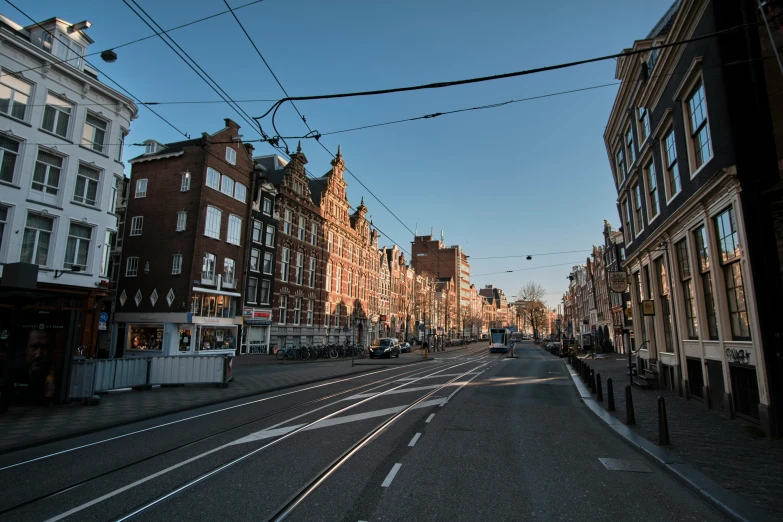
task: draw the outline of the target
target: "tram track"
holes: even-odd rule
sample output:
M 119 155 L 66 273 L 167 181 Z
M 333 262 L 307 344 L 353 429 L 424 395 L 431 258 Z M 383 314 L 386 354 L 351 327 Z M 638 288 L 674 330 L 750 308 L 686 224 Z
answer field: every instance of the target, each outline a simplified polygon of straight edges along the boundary
M 386 386 L 398 379 L 427 373 L 434 368 L 415 368 L 391 375 L 380 380 L 363 384 L 300 403 L 247 420 L 212 433 L 166 449 L 122 465 L 89 476 L 0 510 L 0 517 L 25 507 L 50 499 L 68 491 L 73 490 L 94 481 L 184 449 L 216 438 L 231 432 L 265 420 L 344 396 L 363 390 L 367 392 Z M 325 387 L 338 385 L 344 382 L 400 369 L 395 367 L 328 382 L 263 398 L 162 424 L 63 450 L 2 467 L 0 472 L 11 470 L 18 472 L 23 466 L 58 456 L 99 445 L 104 443 L 147 433 L 154 430 L 204 418 L 209 415 L 227 412 L 241 407 L 255 405 L 265 402 L 272 402 L 276 399 Z M 461 354 L 461 357 L 470 356 L 484 350 L 478 349 Z M 442 364 L 450 364 L 447 359 Z M 344 398 L 330 403 L 335 404 Z M 406 385 L 416 381 L 408 381 Z M 460 358 L 456 356 L 450 359 Z

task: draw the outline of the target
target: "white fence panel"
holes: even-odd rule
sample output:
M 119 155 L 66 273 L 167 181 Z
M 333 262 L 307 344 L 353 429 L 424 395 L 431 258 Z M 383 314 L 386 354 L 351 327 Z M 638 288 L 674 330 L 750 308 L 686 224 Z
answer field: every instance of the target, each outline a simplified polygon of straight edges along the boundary
M 216 383 L 223 383 L 224 356 L 172 356 L 170 357 L 153 357 L 150 361 L 149 384 L 153 385 L 160 384 Z
M 117 360 L 97 360 L 95 363 L 94 390 L 96 392 L 114 389 L 115 388 L 114 383 L 116 364 Z
M 95 383 L 94 391 L 96 392 L 128 387 L 147 385 L 147 368 L 149 363 L 147 358 L 137 358 L 135 359 L 122 359 L 100 360 L 95 361 Z

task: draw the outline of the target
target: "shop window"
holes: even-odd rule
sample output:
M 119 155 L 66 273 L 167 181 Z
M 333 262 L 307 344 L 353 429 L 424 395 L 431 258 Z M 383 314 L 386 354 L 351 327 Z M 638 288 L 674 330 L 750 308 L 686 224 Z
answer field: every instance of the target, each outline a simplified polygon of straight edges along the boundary
M 197 338 L 197 349 L 202 351 L 213 350 L 235 350 L 236 346 L 236 341 L 237 327 L 225 326 L 198 326 L 199 335 Z
M 163 324 L 130 324 L 130 344 L 129 349 L 136 350 L 153 350 L 158 351 L 162 350 L 163 330 Z

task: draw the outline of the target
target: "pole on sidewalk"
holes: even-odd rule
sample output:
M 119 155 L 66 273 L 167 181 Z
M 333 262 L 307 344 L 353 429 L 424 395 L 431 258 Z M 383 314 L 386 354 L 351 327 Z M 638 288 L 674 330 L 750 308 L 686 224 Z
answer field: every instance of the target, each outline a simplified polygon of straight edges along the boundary
M 613 391 L 613 382 L 611 378 L 608 378 L 606 382 L 607 386 L 607 398 L 608 404 L 607 411 L 615 411 L 615 405 Z
M 666 411 L 665 401 L 664 397 L 660 396 L 658 398 L 658 414 L 659 434 L 658 436 L 659 440 L 658 444 L 662 446 L 670 444 L 668 426 Z
M 595 376 L 595 380 L 596 392 L 597 396 L 596 398 L 597 402 L 603 402 L 603 394 L 601 381 L 601 377 L 600 373 L 596 373 Z
M 596 385 L 595 372 L 592 368 L 590 371 L 589 379 L 589 383 L 590 389 L 592 393 L 596 393 Z
M 625 385 L 626 413 L 626 425 L 631 425 L 635 424 L 635 418 L 632 400 L 632 394 L 630 385 Z

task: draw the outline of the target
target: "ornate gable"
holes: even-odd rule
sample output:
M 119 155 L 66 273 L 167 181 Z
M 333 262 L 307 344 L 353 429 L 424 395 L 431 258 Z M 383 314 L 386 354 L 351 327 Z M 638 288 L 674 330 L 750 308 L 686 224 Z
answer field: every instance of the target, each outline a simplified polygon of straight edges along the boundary
M 302 151 L 300 142 L 295 153 L 291 154 L 289 163 L 285 167 L 286 173 L 281 184 L 286 187 L 296 195 L 303 198 L 312 204 L 312 198 L 306 173 L 305 166 L 308 162 L 306 156 Z

